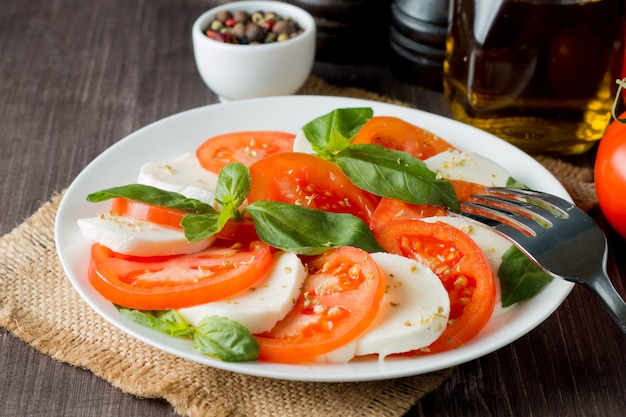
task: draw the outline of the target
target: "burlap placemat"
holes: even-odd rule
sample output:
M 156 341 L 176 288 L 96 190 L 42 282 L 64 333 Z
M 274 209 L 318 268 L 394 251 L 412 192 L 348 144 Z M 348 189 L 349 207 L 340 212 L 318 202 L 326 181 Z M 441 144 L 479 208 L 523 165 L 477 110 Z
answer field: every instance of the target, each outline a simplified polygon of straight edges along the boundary
M 54 243 L 54 220 L 62 194 L 55 196 L 22 224 L 0 239 L 0 325 L 36 349 L 60 361 L 88 369 L 125 392 L 141 397 L 162 398 L 168 401 L 177 413 L 186 416 L 326 416 L 330 415 L 353 416 L 401 416 L 425 394 L 435 389 L 451 374 L 451 370 L 387 381 L 348 383 L 311 383 L 268 379 L 237 374 L 208 367 L 159 351 L 123 333 L 96 314 L 81 298 L 67 279 L 58 260 Z M 555 173 L 581 205 L 593 205 L 591 173 L 550 158 L 541 161 Z M 308 94 L 351 96 L 402 104 L 358 89 L 333 87 L 313 77 L 301 92 Z

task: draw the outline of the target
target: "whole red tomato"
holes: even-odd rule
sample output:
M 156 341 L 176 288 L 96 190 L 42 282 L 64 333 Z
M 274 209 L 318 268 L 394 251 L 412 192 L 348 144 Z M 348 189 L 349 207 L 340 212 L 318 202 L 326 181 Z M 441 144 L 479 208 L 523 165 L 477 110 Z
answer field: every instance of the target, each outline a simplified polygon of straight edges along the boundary
M 626 124 L 616 120 L 610 124 L 599 145 L 594 171 L 596 191 L 601 210 L 608 222 L 622 237 L 626 238 Z M 626 112 L 619 117 L 626 118 Z

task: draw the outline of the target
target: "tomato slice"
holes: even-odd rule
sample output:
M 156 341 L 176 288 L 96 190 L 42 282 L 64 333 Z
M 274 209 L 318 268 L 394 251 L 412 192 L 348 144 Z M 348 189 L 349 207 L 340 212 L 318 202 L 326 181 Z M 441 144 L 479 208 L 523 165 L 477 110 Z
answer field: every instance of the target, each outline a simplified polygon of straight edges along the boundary
M 197 148 L 196 153 L 200 165 L 204 168 L 212 172 L 217 173 L 226 165 L 230 163 L 238 162 L 248 166 L 266 156 L 282 152 L 289 152 L 293 150 L 294 134 L 285 132 L 275 131 L 243 131 L 223 134 L 210 138 Z
M 230 219 L 225 225 L 221 231 L 216 234 L 216 238 L 239 242 L 251 242 L 259 239 L 253 221 L 248 219 L 240 220 L 236 220 Z
M 471 195 L 476 194 L 489 194 L 487 187 L 481 184 L 460 180 L 448 180 L 454 188 L 456 196 L 458 201 L 462 202 L 466 202 L 471 200 Z
M 293 309 L 271 331 L 255 336 L 260 344 L 259 359 L 274 362 L 302 362 L 335 350 L 350 342 L 363 333 L 376 318 L 385 289 L 385 280 L 383 272 L 367 252 L 351 247 L 336 248 L 314 258 L 307 264 L 308 274 L 304 282 L 302 291 Z
M 479 247 L 467 234 L 454 227 L 442 222 L 429 223 L 418 220 L 407 219 L 395 221 L 372 230 L 374 235 L 385 250 L 416 260 L 431 268 L 441 280 L 450 297 L 451 307 L 449 324 L 443 334 L 427 348 L 430 353 L 436 353 L 459 347 L 473 338 L 482 330 L 491 317 L 495 304 L 495 282 L 487 260 Z
M 313 155 L 291 152 L 272 155 L 261 160 L 250 166 L 251 184 L 251 190 L 247 198 L 250 203 L 259 200 L 268 200 L 300 205 L 315 209 L 337 213 L 349 213 L 364 220 L 367 224 L 378 203 L 377 197 L 357 187 L 343 172 L 337 165 Z
M 370 229 L 375 229 L 391 222 L 403 219 L 418 219 L 437 216 L 445 216 L 449 214 L 445 207 L 425 204 L 416 205 L 390 198 L 382 198 L 371 217 L 369 225 Z
M 272 263 L 271 247 L 258 241 L 243 249 L 241 245 L 225 246 L 213 246 L 204 251 L 188 255 L 160 257 L 134 257 L 117 253 L 99 244 L 92 245 L 88 277 L 94 288 L 104 297 L 114 303 L 129 308 L 144 310 L 158 310 L 187 307 L 225 298 L 248 289 L 264 278 Z
M 377 144 L 393 150 L 397 150 L 404 151 L 419 159 L 423 160 L 454 147 L 443 139 L 431 132 L 407 122 L 399 118 L 388 116 L 375 116 L 370 119 L 361 129 L 354 139 L 352 143 L 359 144 Z
M 181 210 L 157 206 L 144 203 L 138 202 L 124 198 L 113 198 L 110 211 L 115 215 L 132 217 L 136 219 L 146 221 L 164 226 L 180 229 L 182 229 L 181 222 L 186 212 Z

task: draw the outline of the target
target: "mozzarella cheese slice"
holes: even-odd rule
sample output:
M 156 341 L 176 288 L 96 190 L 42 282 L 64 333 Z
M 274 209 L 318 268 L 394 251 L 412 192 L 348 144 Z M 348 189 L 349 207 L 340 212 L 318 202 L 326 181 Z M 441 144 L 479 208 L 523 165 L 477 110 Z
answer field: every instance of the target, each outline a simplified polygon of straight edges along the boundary
M 502 166 L 491 160 L 479 154 L 450 149 L 429 158 L 424 161 L 429 169 L 437 174 L 442 178 L 448 180 L 461 180 L 475 183 L 487 186 L 506 186 L 508 180 L 511 176 Z
M 496 303 L 494 311 L 492 315 L 495 316 L 502 314 L 507 309 L 502 307 L 501 298 L 501 292 L 499 279 L 497 279 L 498 274 L 498 270 L 502 262 L 502 256 L 512 245 L 508 240 L 489 228 L 478 223 L 464 218 L 451 216 L 439 216 L 421 219 L 422 221 L 433 222 L 439 221 L 444 222 L 461 230 L 468 234 L 478 245 L 485 256 L 495 279 L 496 289 Z
M 79 219 L 77 223 L 82 233 L 87 239 L 105 246 L 114 251 L 119 253 L 136 256 L 163 256 L 194 253 L 208 248 L 213 242 L 215 238 L 210 238 L 195 242 L 188 242 L 182 230 L 162 226 L 130 217 L 107 214 L 103 214 L 96 217 Z
M 437 339 L 446 328 L 450 310 L 450 303 L 448 294 L 440 280 L 430 269 L 411 259 L 388 253 L 373 253 L 372 256 L 385 272 L 387 281 L 387 291 L 384 296 L 377 318 L 367 331 L 355 342 L 317 359 L 323 362 L 339 363 L 346 362 L 356 356 L 378 354 L 381 361 L 390 354 L 415 350 L 428 346 Z
M 218 175 L 202 168 L 194 153 L 190 152 L 182 155 L 170 162 L 166 163 L 149 162 L 143 165 L 140 171 L 138 179 L 138 183 L 153 186 L 168 191 L 176 192 L 191 198 L 210 204 L 214 204 L 214 192 L 216 187 Z
M 274 257 L 273 265 L 266 279 L 255 288 L 232 298 L 191 307 L 179 309 L 179 314 L 191 325 L 197 326 L 204 317 L 216 315 L 223 316 L 240 323 L 249 329 L 252 334 L 256 334 L 271 330 L 279 320 L 285 317 L 293 307 L 299 295 L 306 273 L 303 265 L 297 255 L 292 253 L 278 252 Z
M 296 135 L 293 145 L 293 151 L 296 152 L 311 154 L 315 154 L 311 144 L 306 137 L 306 136 L 301 129 Z

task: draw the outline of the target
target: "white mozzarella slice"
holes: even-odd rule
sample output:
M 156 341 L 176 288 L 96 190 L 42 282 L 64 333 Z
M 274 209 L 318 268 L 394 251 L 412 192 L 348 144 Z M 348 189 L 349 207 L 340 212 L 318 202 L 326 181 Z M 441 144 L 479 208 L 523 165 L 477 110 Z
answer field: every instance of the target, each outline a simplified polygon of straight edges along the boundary
M 176 192 L 209 204 L 214 204 L 214 192 L 216 187 L 218 175 L 202 168 L 194 153 L 190 152 L 182 155 L 170 162 L 164 163 L 151 162 L 143 165 L 140 171 L 138 179 L 138 183 L 153 186 L 168 191 Z
M 255 288 L 242 294 L 228 299 L 177 310 L 184 319 L 192 325 L 197 326 L 204 317 L 216 315 L 223 316 L 240 323 L 249 329 L 252 334 L 256 334 L 271 330 L 293 307 L 299 295 L 306 273 L 303 265 L 297 255 L 292 253 L 278 252 L 274 257 L 273 266 L 266 279 Z
M 454 149 L 450 149 L 429 158 L 424 161 L 430 170 L 436 173 L 442 178 L 450 180 L 461 180 L 476 183 L 487 186 L 506 186 L 508 180 L 510 175 L 505 168 L 493 161 L 478 154 L 469 152 L 464 152 Z
M 215 239 L 210 238 L 195 242 L 188 242 L 182 230 L 162 226 L 149 222 L 138 220 L 131 217 L 103 214 L 96 217 L 79 219 L 77 223 L 83 235 L 88 239 L 119 253 L 136 256 L 163 256 L 194 253 L 208 248 Z
M 306 136 L 301 129 L 296 135 L 293 146 L 293 151 L 296 152 L 311 154 L 315 154 L 311 144 L 306 137 Z
M 378 354 L 382 358 L 390 354 L 415 350 L 429 345 L 437 339 L 446 328 L 450 310 L 450 303 L 448 294 L 440 280 L 430 269 L 413 260 L 398 255 L 387 253 L 373 253 L 372 256 L 385 272 L 387 281 L 387 290 L 382 302 L 380 311 L 370 330 L 357 341 L 356 356 Z
M 420 220 L 430 222 L 442 221 L 463 231 L 469 235 L 478 245 L 485 256 L 495 279 L 496 289 L 496 305 L 492 315 L 495 316 L 502 314 L 506 309 L 502 307 L 501 298 L 501 292 L 499 279 L 497 279 L 498 270 L 502 262 L 502 256 L 512 245 L 508 240 L 491 229 L 473 221 L 459 217 L 447 216 L 431 217 Z
M 448 294 L 438 277 L 428 268 L 413 260 L 398 255 L 387 253 L 373 253 L 372 256 L 385 272 L 387 281 L 387 290 L 383 298 L 377 317 L 367 332 L 354 342 L 319 358 L 318 361 L 336 363 L 346 362 L 356 356 L 378 354 L 381 361 L 390 354 L 410 351 L 426 347 L 436 340 L 446 328 L 450 310 L 450 302 Z

